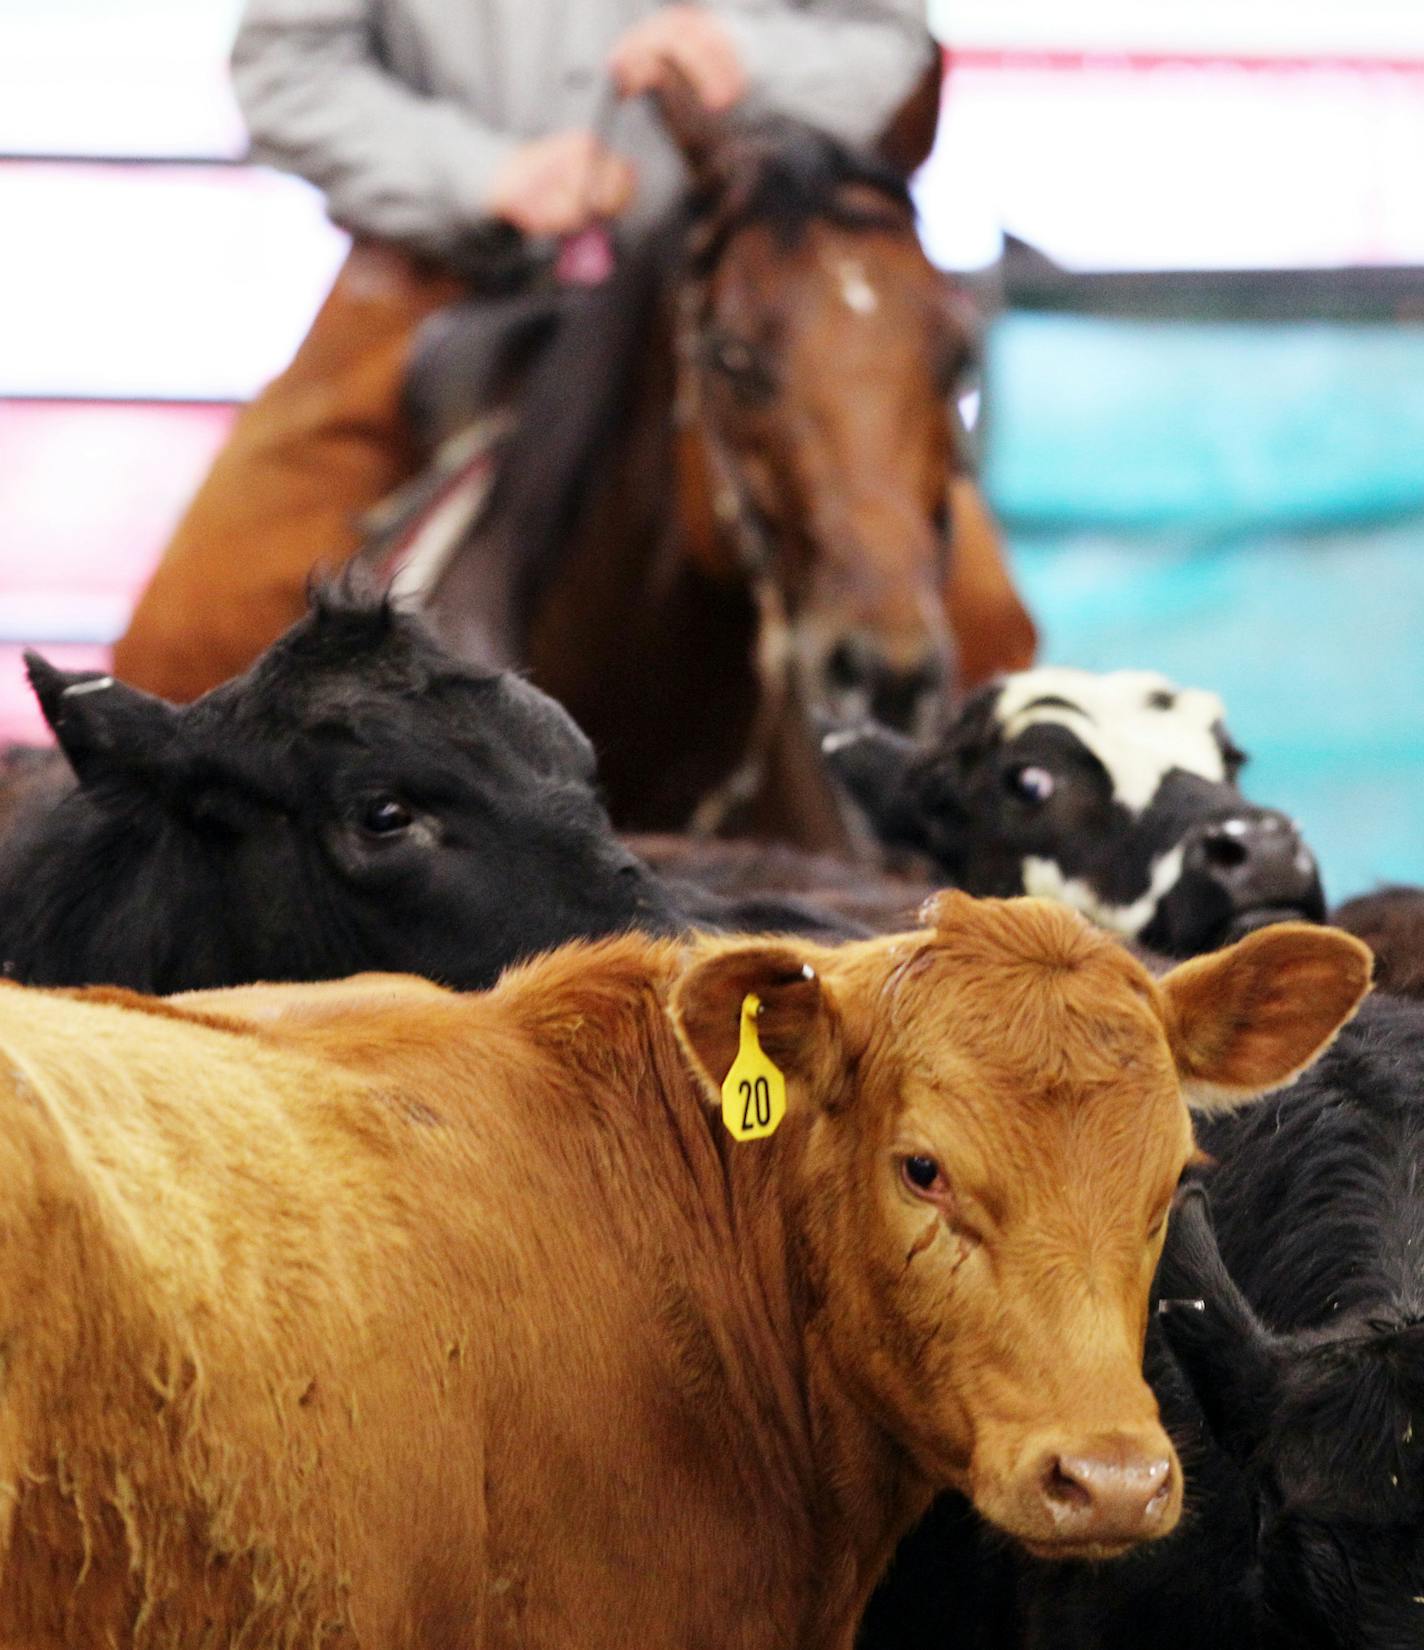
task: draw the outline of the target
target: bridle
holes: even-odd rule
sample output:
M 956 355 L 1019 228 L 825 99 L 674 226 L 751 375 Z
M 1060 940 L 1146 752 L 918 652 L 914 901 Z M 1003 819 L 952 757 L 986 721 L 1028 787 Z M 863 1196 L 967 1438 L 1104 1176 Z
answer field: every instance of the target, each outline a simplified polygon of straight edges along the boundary
M 691 434 L 698 442 L 710 482 L 713 518 L 733 548 L 737 568 L 747 580 L 758 616 L 752 660 L 757 690 L 756 706 L 744 756 L 728 776 L 700 800 L 687 826 L 691 835 L 713 837 L 733 813 L 755 796 L 767 766 L 773 741 L 790 697 L 791 623 L 777 578 L 775 550 L 763 516 L 748 496 L 726 437 L 708 407 L 704 387 L 708 349 L 705 324 L 710 284 L 708 275 L 684 272 L 675 305 L 673 423 L 675 432 Z

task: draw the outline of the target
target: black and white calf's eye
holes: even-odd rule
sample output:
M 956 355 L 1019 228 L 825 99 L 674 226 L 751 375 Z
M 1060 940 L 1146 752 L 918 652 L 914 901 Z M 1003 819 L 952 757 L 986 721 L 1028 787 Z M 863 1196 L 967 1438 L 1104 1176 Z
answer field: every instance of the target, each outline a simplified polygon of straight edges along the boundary
M 1009 769 L 1004 778 L 1005 788 L 1019 800 L 1036 805 L 1046 803 L 1054 794 L 1056 787 L 1055 777 L 1048 769 L 1037 765 L 1025 765 Z
M 386 794 L 371 797 L 361 804 L 358 816 L 358 823 L 363 831 L 373 836 L 391 836 L 407 830 L 414 822 L 414 812 L 401 800 L 393 795 Z
M 943 1175 L 938 1161 L 928 1155 L 912 1154 L 901 1159 L 901 1174 L 907 1185 L 914 1191 L 921 1194 L 931 1194 L 943 1189 Z

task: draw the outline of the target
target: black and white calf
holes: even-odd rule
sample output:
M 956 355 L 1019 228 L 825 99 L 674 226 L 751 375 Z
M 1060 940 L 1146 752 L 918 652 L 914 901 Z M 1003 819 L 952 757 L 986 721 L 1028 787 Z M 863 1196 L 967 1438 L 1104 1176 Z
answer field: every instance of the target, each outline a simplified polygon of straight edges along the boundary
M 1042 668 L 1007 676 L 969 700 L 951 730 L 927 748 L 875 727 L 831 732 L 823 739 L 824 754 L 886 845 L 924 852 L 953 884 L 979 896 L 1040 895 L 1069 903 L 1102 926 L 1168 955 L 1193 955 L 1276 919 L 1323 919 L 1324 900 L 1316 861 L 1288 816 L 1247 802 L 1236 782 L 1245 757 L 1226 732 L 1222 702 L 1208 691 L 1181 688 L 1153 673 Z

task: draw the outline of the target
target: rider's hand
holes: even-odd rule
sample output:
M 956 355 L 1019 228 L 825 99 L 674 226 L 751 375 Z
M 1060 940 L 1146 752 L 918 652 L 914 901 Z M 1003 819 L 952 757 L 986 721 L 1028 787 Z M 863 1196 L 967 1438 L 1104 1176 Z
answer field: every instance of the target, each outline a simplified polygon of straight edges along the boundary
M 609 69 L 620 92 L 629 97 L 658 88 L 670 62 L 683 72 L 707 110 L 719 113 L 737 102 L 746 92 L 747 78 L 733 39 L 720 20 L 696 4 L 669 4 L 662 6 L 624 34 L 610 53 Z
M 594 221 L 617 216 L 630 204 L 635 188 L 635 174 L 628 162 L 608 149 L 590 131 L 568 130 L 526 142 L 511 152 L 494 175 L 486 200 L 487 213 L 510 223 L 531 237 L 557 237 L 577 233 Z

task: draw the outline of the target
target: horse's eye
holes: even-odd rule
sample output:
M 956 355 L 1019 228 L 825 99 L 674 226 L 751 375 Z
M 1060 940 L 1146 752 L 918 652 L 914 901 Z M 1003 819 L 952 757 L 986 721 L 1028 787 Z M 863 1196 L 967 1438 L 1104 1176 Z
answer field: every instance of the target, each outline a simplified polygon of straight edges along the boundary
M 707 344 L 707 356 L 711 365 L 727 382 L 738 398 L 747 401 L 763 401 L 770 398 L 774 388 L 770 370 L 765 359 L 751 344 L 739 338 L 719 334 L 712 337 Z
M 362 806 L 359 818 L 360 827 L 371 835 L 388 836 L 406 830 L 413 822 L 414 816 L 410 808 L 396 797 L 386 795 L 369 798 Z
M 1044 805 L 1053 795 L 1056 788 L 1055 776 L 1045 768 L 1035 765 L 1025 765 L 1010 769 L 1005 776 L 1004 783 L 1007 790 L 1019 800 L 1036 805 Z
M 711 360 L 719 370 L 732 377 L 740 377 L 752 373 L 756 367 L 756 360 L 751 346 L 741 339 L 722 337 L 714 340 L 710 347 Z
M 918 1193 L 929 1193 L 940 1185 L 942 1178 L 940 1166 L 934 1158 L 925 1155 L 913 1154 L 902 1159 L 901 1172 L 908 1185 Z

